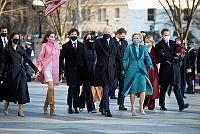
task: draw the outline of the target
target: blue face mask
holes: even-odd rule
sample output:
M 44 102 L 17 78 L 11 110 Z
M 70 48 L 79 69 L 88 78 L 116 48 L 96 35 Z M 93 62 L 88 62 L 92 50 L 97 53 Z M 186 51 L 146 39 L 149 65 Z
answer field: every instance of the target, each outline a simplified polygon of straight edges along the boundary
M 134 45 L 138 45 L 139 44 L 141 40 L 139 39 L 133 39 L 133 41 Z
M 18 39 L 13 39 L 13 42 L 14 44 L 18 44 L 20 40 Z

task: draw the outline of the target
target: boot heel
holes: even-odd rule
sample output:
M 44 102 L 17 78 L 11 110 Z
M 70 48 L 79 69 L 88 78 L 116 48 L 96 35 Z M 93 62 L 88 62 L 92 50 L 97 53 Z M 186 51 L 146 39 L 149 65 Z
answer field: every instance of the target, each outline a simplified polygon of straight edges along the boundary
M 54 110 L 54 104 L 50 104 L 50 115 L 52 116 L 56 116 L 56 112 Z
M 48 109 L 47 111 L 48 106 L 48 102 L 45 101 L 44 106 L 44 114 L 47 115 L 48 113 Z
M 4 110 L 3 111 L 6 116 L 8 115 L 8 110 L 9 102 L 6 102 L 4 105 Z
M 21 104 L 19 104 L 18 116 L 20 117 L 24 117 L 23 109 L 23 105 Z

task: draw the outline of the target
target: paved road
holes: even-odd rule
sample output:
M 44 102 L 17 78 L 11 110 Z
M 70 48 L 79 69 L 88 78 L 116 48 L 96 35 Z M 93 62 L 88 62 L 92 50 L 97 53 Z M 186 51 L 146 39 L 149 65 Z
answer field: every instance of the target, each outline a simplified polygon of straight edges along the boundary
M 182 112 L 178 112 L 178 107 L 173 93 L 170 98 L 166 96 L 166 106 L 170 111 L 160 111 L 158 105 L 158 100 L 156 103 L 156 108 L 154 111 L 150 111 L 146 110 L 147 115 L 143 116 L 138 113 L 138 116 L 132 117 L 130 113 L 130 100 L 128 96 L 125 101 L 125 105 L 128 107 L 128 111 L 122 112 L 118 111 L 118 107 L 116 104 L 116 100 L 111 100 L 111 111 L 113 115 L 112 118 L 101 116 L 100 113 L 92 114 L 88 114 L 86 110 L 79 114 L 75 114 L 71 115 L 67 113 L 66 97 L 67 93 L 67 87 L 63 84 L 55 89 L 56 109 L 57 116 L 53 117 L 47 115 L 43 115 L 43 104 L 45 97 L 47 87 L 46 85 L 42 85 L 36 82 L 29 83 L 29 88 L 31 100 L 31 103 L 24 105 L 24 111 L 25 117 L 21 118 L 17 117 L 17 107 L 15 104 L 11 104 L 9 108 L 9 116 L 6 116 L 1 112 L 0 113 L 0 134 L 109 134 L 150 134 L 154 133 L 159 134 L 200 134 L 200 94 L 186 94 L 187 98 L 184 101 L 190 103 L 190 108 Z M 136 100 L 136 107 L 138 110 L 139 104 L 139 97 Z M 3 105 L 4 104 L 0 103 L 0 111 L 2 110 Z

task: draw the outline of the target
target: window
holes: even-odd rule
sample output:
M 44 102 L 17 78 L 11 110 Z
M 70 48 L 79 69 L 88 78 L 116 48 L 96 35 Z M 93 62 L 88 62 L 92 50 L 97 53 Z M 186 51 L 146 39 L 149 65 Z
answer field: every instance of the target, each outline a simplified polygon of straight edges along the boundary
M 154 21 L 155 20 L 154 16 L 155 18 L 155 9 L 151 8 L 153 9 L 148 9 L 148 21 Z
M 101 9 L 98 9 L 98 21 L 101 22 Z
M 106 9 L 104 7 L 103 12 L 103 21 L 106 21 Z
M 86 19 L 86 10 L 84 9 L 83 8 L 81 14 L 82 16 L 82 20 L 85 21 Z
M 115 8 L 115 18 L 120 18 L 120 12 L 119 8 Z
M 91 19 L 91 10 L 89 9 L 88 8 L 87 15 L 88 13 L 87 18 L 88 16 L 87 20 L 90 21 Z

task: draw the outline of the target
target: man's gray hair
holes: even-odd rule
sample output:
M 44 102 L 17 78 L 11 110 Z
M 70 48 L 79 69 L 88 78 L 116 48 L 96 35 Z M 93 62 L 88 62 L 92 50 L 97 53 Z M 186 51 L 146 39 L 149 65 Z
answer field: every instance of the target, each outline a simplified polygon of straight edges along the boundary
M 113 29 L 111 25 L 108 25 L 103 28 L 105 29 L 112 29 L 113 32 Z

